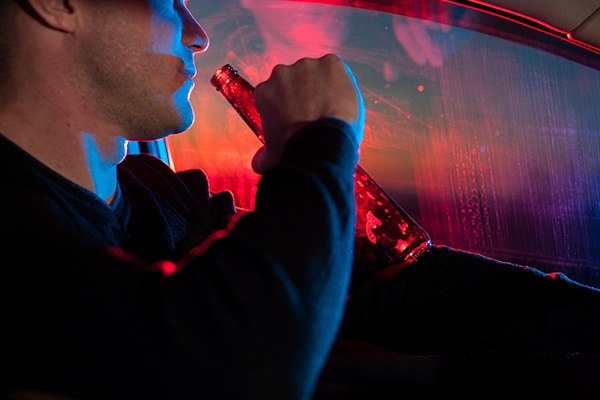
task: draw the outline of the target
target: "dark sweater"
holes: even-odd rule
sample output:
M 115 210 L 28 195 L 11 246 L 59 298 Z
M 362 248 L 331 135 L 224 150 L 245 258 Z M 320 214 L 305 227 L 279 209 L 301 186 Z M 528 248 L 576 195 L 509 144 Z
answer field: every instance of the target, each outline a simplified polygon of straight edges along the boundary
M 120 191 L 113 206 L 48 169 L 0 136 L 0 176 L 2 220 L 1 250 L 3 323 L 2 362 L 9 372 L 3 376 L 2 391 L 28 387 L 77 398 L 177 399 L 198 398 L 309 398 L 338 330 L 349 282 L 354 221 L 353 175 L 358 149 L 345 123 L 328 118 L 306 128 L 289 142 L 281 164 L 265 173 L 258 188 L 255 210 L 241 217 L 230 231 L 224 229 L 235 210 L 230 193 L 210 194 L 205 174 L 197 170 L 176 174 L 152 156 L 129 156 L 118 168 Z

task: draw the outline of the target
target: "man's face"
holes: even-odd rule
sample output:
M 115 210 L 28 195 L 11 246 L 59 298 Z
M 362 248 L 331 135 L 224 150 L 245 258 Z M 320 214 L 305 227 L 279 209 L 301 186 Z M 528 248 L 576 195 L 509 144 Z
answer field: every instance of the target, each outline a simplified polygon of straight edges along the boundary
M 99 2 L 92 1 L 94 10 L 90 28 L 85 31 L 87 35 L 78 50 L 76 61 L 80 65 L 84 84 L 84 94 L 101 116 L 121 129 L 124 137 L 131 140 L 150 140 L 186 130 L 193 122 L 193 112 L 188 97 L 193 86 L 192 78 L 195 74 L 194 53 L 205 50 L 208 46 L 207 36 L 188 11 L 183 0 L 104 0 Z

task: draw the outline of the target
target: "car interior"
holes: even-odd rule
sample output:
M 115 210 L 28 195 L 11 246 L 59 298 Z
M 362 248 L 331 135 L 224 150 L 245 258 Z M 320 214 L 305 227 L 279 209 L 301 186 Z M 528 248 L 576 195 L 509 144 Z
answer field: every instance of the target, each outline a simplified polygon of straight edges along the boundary
M 212 191 L 232 190 L 239 208 L 252 209 L 258 177 L 251 169 L 250 160 L 261 144 L 210 83 L 210 78 L 223 64 L 230 64 L 253 85 L 266 80 L 275 64 L 290 64 L 302 57 L 317 57 L 334 52 L 346 61 L 355 74 L 365 102 L 366 124 L 359 164 L 430 235 L 432 242 L 551 272 L 560 272 L 586 285 L 600 287 L 600 37 L 600 0 L 472 0 L 441 1 L 433 0 L 225 0 L 215 1 L 190 0 L 187 6 L 210 36 L 210 50 L 197 56 L 196 88 L 191 98 L 197 120 L 188 131 L 154 144 L 130 143 L 131 152 L 149 152 L 165 160 L 176 172 L 199 167 L 209 175 Z M 341 342 L 335 345 L 314 398 L 396 398 L 404 393 L 422 394 L 433 388 L 463 393 L 474 387 L 490 395 L 497 392 L 516 393 L 529 388 L 534 393 L 582 393 L 600 389 L 600 359 L 597 355 L 464 354 L 417 357 L 399 354 L 361 343 Z

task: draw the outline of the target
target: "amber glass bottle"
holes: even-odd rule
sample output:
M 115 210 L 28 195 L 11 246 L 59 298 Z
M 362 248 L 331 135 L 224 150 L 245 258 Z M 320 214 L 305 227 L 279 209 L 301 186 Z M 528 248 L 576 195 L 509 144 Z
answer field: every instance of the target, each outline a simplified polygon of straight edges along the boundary
M 430 248 L 431 241 L 428 235 L 407 213 L 386 194 L 383 190 L 361 167 L 357 165 L 355 176 L 356 224 L 355 249 L 355 256 L 361 259 L 368 268 L 374 271 L 379 271 L 391 265 L 408 264 Z M 254 87 L 238 74 L 236 70 L 229 65 L 225 65 L 215 73 L 211 80 L 211 84 L 223 95 L 263 143 L 261 119 L 254 102 Z

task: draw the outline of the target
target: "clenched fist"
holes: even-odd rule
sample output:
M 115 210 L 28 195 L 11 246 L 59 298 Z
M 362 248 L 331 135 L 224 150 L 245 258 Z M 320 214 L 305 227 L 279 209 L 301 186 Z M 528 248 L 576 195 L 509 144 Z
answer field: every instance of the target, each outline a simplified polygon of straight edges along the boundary
M 364 106 L 362 97 L 352 73 L 344 61 L 335 55 L 331 54 L 318 59 L 302 59 L 290 66 L 277 65 L 268 80 L 258 85 L 255 90 L 255 99 L 257 108 L 261 115 L 265 145 L 256 154 L 252 162 L 253 169 L 260 175 L 280 161 L 286 141 L 303 127 L 324 117 L 334 117 L 350 123 L 354 128 L 355 139 L 359 144 L 362 140 L 364 125 Z

